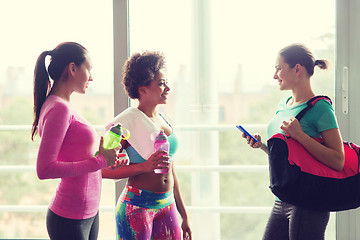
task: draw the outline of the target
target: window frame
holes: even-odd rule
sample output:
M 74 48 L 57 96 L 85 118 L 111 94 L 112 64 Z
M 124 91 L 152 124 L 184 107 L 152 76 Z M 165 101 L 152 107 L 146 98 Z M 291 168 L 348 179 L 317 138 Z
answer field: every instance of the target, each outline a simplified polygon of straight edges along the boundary
M 356 79 L 360 74 L 360 70 L 358 67 L 360 64 L 359 54 L 360 56 L 360 50 L 358 43 L 360 40 L 360 32 L 358 27 L 360 23 L 360 18 L 358 13 L 360 12 L 360 3 L 356 0 L 336 0 L 336 44 L 335 89 L 335 110 L 341 132 L 343 139 L 357 143 L 360 143 L 360 127 L 357 123 L 360 116 L 360 110 L 355 103 L 360 103 L 360 97 L 357 91 L 360 87 L 360 82 Z M 360 229 L 357 227 L 360 223 L 360 209 L 355 209 L 336 213 L 336 240 L 353 240 L 360 239 Z M 344 77 L 348 74 L 348 113 L 344 114 L 343 101 L 345 91 L 343 91 Z

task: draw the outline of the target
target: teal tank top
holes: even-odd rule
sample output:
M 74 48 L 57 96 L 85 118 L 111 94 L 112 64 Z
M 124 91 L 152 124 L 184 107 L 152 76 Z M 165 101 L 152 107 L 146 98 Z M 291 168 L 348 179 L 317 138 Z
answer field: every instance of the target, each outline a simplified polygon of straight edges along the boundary
M 171 159 L 177 150 L 178 146 L 178 138 L 177 138 L 173 128 L 172 127 L 168 121 L 160 114 L 160 115 L 172 129 L 172 133 L 168 136 L 169 148 L 169 155 Z M 126 148 L 126 152 L 129 158 L 130 162 L 131 163 L 141 163 L 147 161 L 130 145 Z
M 338 128 L 338 126 L 334 110 L 329 102 L 325 100 L 319 100 L 303 117 L 300 122 L 303 131 L 311 137 L 321 137 L 320 132 L 324 131 L 329 129 Z M 290 117 L 294 117 L 302 110 L 307 106 L 306 102 L 295 106 L 287 106 L 287 102 L 292 98 L 291 97 L 283 98 L 279 103 L 277 111 L 275 115 L 270 121 L 267 128 L 267 138 L 271 137 L 277 133 L 286 134 L 280 127 L 283 123 L 283 121 L 289 121 Z

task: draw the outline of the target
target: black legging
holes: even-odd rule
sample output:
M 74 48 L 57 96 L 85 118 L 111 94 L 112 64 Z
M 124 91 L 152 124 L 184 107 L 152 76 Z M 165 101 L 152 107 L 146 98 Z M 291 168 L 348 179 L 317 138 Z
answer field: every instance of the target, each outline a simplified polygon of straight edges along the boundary
M 322 211 L 313 211 L 302 208 L 285 202 L 275 201 L 275 203 L 266 227 L 265 234 L 264 232 L 263 240 L 321 240 L 325 239 L 325 232 L 330 216 L 330 212 Z
M 91 218 L 79 220 L 66 218 L 59 216 L 48 209 L 46 223 L 49 236 L 51 240 L 95 240 L 98 238 L 99 224 L 99 212 L 95 216 Z

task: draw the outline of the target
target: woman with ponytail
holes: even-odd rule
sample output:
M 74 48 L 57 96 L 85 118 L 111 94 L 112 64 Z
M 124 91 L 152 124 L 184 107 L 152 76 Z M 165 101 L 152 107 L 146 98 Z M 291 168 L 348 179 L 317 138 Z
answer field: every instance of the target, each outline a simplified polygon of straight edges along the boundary
M 270 138 L 276 133 L 286 134 L 300 143 L 317 160 L 328 167 L 340 172 L 344 166 L 344 151 L 342 139 L 338 126 L 335 114 L 331 104 L 327 100 L 321 99 L 302 117 L 300 122 L 294 117 L 307 107 L 307 101 L 316 96 L 311 86 L 310 80 L 314 72 L 314 68 L 327 69 L 327 61 L 323 60 L 316 60 L 308 48 L 301 44 L 292 44 L 280 50 L 275 68 L 275 73 L 273 78 L 278 82 L 280 90 L 291 90 L 291 95 L 281 100 L 277 108 L 276 114 L 270 121 L 267 128 L 267 137 Z M 299 240 L 306 239 L 321 240 L 325 239 L 325 232 L 329 219 L 330 213 L 327 211 L 309 209 L 282 201 L 275 196 L 275 203 L 266 227 L 263 240 Z M 264 143 L 262 143 L 260 135 L 256 134 L 254 136 L 259 142 L 255 142 L 245 135 L 242 136 L 247 139 L 249 145 L 254 148 L 259 148 L 268 154 L 268 146 Z M 324 144 L 318 142 L 313 138 L 319 138 L 323 138 Z
M 95 129 L 79 114 L 75 110 L 70 103 L 70 97 L 73 92 L 84 94 L 88 86 L 89 82 L 93 81 L 91 74 L 92 62 L 86 49 L 78 43 L 66 42 L 58 45 L 54 50 L 41 53 L 36 63 L 34 77 L 34 120 L 32 128 L 32 140 L 38 132 L 41 139 L 37 160 L 37 174 L 40 180 L 60 178 L 61 181 L 51 202 L 48 209 L 46 223 L 49 236 L 51 240 L 96 240 L 98 235 L 99 221 L 98 211 L 101 191 L 101 170 L 108 167 L 114 167 L 117 157 L 117 149 L 108 150 L 103 148 L 101 137 L 100 142 L 100 147 L 97 143 Z M 45 60 L 47 56 L 51 56 L 50 65 L 46 68 Z M 99 154 L 93 157 L 98 149 Z

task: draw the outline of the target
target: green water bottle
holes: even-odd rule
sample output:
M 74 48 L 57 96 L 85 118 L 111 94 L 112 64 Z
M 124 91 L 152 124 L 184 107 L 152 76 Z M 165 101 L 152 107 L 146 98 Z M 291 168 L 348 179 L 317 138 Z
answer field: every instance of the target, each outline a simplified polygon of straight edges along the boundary
M 126 140 L 127 139 L 130 137 L 130 133 L 127 129 L 123 128 L 122 128 L 121 124 L 118 123 L 118 124 L 111 127 L 109 131 L 107 131 L 103 138 L 103 148 L 108 149 L 113 149 L 119 146 L 122 139 Z M 123 132 L 123 130 L 126 130 L 127 132 L 127 136 L 125 137 L 122 136 Z M 98 152 L 94 155 L 96 156 L 98 153 Z
M 122 133 L 122 129 L 120 124 L 119 124 L 112 126 L 109 131 L 107 131 L 103 138 L 103 147 L 106 149 L 113 149 L 119 146 L 122 138 L 121 139 Z

